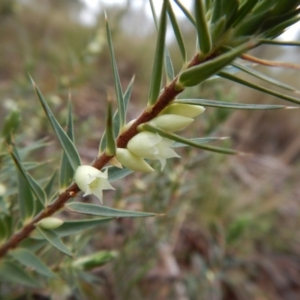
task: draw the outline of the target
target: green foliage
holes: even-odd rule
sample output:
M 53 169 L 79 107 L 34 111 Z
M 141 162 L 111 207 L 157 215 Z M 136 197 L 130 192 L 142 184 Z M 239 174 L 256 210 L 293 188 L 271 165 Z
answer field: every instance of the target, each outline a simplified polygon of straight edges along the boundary
M 221 294 L 221 288 L 230 295 L 229 291 L 236 283 L 230 273 L 233 268 L 240 274 L 252 275 L 238 266 L 238 259 L 232 254 L 239 249 L 242 256 L 252 251 L 242 243 L 250 236 L 254 239 L 271 230 L 275 217 L 271 213 L 264 222 L 256 223 L 258 218 L 253 207 L 257 204 L 260 215 L 268 211 L 273 202 L 267 202 L 266 207 L 256 201 L 246 213 L 235 207 L 239 201 L 234 202 L 243 191 L 236 187 L 225 189 L 225 185 L 233 185 L 232 175 L 225 167 L 231 162 L 222 156 L 208 156 L 209 152 L 233 154 L 249 159 L 244 152 L 232 149 L 227 137 L 203 136 L 203 132 L 211 133 L 222 126 L 230 114 L 227 110 L 248 111 L 284 110 L 297 107 L 266 103 L 244 103 L 244 99 L 231 101 L 223 95 L 205 96 L 205 85 L 211 87 L 224 78 L 232 82 L 296 104 L 300 103 L 297 89 L 235 59 L 239 59 L 261 62 L 251 55 L 243 56 L 248 51 L 265 44 L 299 46 L 298 42 L 286 42 L 271 41 L 299 19 L 299 1 L 236 1 L 195 0 L 191 11 L 178 0 L 163 1 L 158 21 L 153 2 L 149 0 L 157 33 L 153 60 L 147 66 L 149 92 L 136 95 L 133 86 L 135 79 L 130 68 L 130 74 L 124 74 L 117 61 L 135 39 L 125 36 L 126 47 L 116 44 L 118 21 L 108 19 L 113 12 L 105 13 L 105 30 L 98 30 L 93 47 L 86 37 L 77 39 L 78 29 L 70 28 L 71 20 L 67 21 L 70 32 L 68 49 L 62 56 L 68 73 L 74 72 L 72 79 L 62 76 L 56 82 L 63 99 L 66 95 L 66 87 L 100 77 L 88 75 L 95 63 L 105 77 L 96 81 L 96 87 L 109 97 L 106 111 L 98 100 L 96 104 L 101 114 L 79 119 L 83 103 L 69 102 L 68 109 L 59 100 L 55 106 L 55 97 L 44 97 L 41 91 L 45 89 L 47 95 L 53 85 L 39 77 L 37 56 L 33 51 L 21 65 L 44 85 L 41 90 L 31 80 L 41 106 L 36 108 L 36 116 L 27 127 L 23 127 L 26 105 L 10 108 L 2 122 L 0 152 L 0 297 L 10 295 L 15 284 L 23 286 L 11 298 L 32 296 L 31 290 L 40 289 L 61 298 L 77 295 L 82 299 L 92 299 L 100 275 L 92 271 L 109 263 L 115 268 L 115 275 L 122 279 L 113 283 L 119 288 L 124 299 L 143 299 L 146 292 L 136 288 L 141 280 L 151 276 L 154 248 L 160 253 L 160 259 L 167 261 L 174 256 L 176 240 L 182 239 L 183 223 L 193 222 L 204 228 L 200 239 L 207 247 L 189 242 L 197 251 L 187 251 L 182 258 L 178 249 L 177 258 L 195 265 L 203 286 L 195 287 L 188 277 L 184 278 L 191 300 L 201 290 L 201 295 L 208 291 L 211 283 L 220 287 L 214 292 Z M 127 178 L 133 171 L 122 166 L 115 156 L 118 148 L 126 149 L 135 156 L 156 167 L 155 161 L 159 160 L 163 166 L 166 159 L 180 156 L 168 147 L 180 148 L 182 161 L 170 165 L 162 172 L 155 172 L 144 176 L 135 174 Z M 202 116 L 206 124 L 180 134 L 175 134 L 179 120 L 190 123 L 195 119 L 184 115 L 184 111 L 168 112 L 171 103 L 181 103 L 195 109 L 195 105 L 220 110 L 213 113 L 209 111 Z M 77 168 L 90 157 L 85 156 L 92 147 L 88 142 L 91 135 L 100 145 L 93 155 L 94 161 L 91 165 L 98 173 L 95 179 L 87 172 L 87 197 L 84 204 L 79 188 L 80 184 L 73 179 Z M 136 238 L 132 243 L 126 232 L 121 250 L 115 245 L 105 245 L 105 230 L 98 230 L 101 225 L 127 228 L 130 221 Z M 148 154 L 140 154 L 130 150 L 126 145 L 142 132 L 150 132 Z M 44 140 L 28 141 L 27 128 L 33 132 L 34 139 L 51 126 L 58 144 L 51 145 Z M 105 194 L 105 206 L 94 203 L 90 191 L 107 189 L 108 181 L 116 186 L 116 192 Z M 15 76 L 14 86 L 24 98 L 32 98 L 27 80 Z M 166 44 L 166 35 L 169 24 L 173 30 L 179 55 L 172 55 Z M 192 34 L 186 36 L 181 22 L 174 12 L 174 2 L 192 27 Z M 114 112 L 106 63 L 109 55 L 117 107 Z M 52 56 L 48 62 L 57 76 L 61 60 Z M 173 121 L 164 128 L 153 123 L 165 116 Z M 188 42 L 191 36 L 196 37 L 196 46 L 190 58 Z M 99 129 L 89 129 L 94 117 L 99 121 L 103 135 L 99 136 Z M 138 118 L 126 123 L 136 112 L 136 107 L 144 107 Z M 106 33 L 108 49 L 103 50 L 102 31 Z M 176 60 L 180 66 L 178 74 L 174 73 L 173 65 Z M 1 6 L 1 14 L 16 13 Z M 50 2 L 54 9 L 59 14 L 61 6 Z M 274 196 L 266 185 L 264 195 Z M 212 115 L 215 121 L 212 129 L 209 120 Z M 254 190 L 254 186 L 246 190 L 251 196 Z M 83 47 L 75 47 L 78 40 L 82 41 Z M 83 26 L 83 36 L 87 36 L 88 29 Z M 163 244 L 173 244 L 174 250 L 170 249 Z M 80 141 L 76 147 L 74 132 Z M 35 42 L 27 41 L 29 50 Z M 135 56 L 132 64 L 140 65 Z M 214 172 L 225 181 L 214 178 Z M 123 250 L 129 257 L 118 255 Z M 212 142 L 217 142 L 218 146 L 207 146 Z M 46 157 L 52 153 L 50 165 Z M 7 289 L 1 281 L 10 283 Z M 217 101 L 205 98 L 223 98 Z M 76 6 L 69 4 L 78 14 Z M 179 277 L 175 271 L 170 276 Z M 167 229 L 160 237 L 162 228 Z M 170 292 L 169 299 L 176 297 Z M 62 159 L 58 162 L 56 152 Z M 197 177 L 191 180 L 192 172 Z M 142 221 L 149 216 L 148 223 Z M 127 267 L 128 276 L 123 275 Z M 198 149 L 208 151 L 202 154 Z M 140 84 L 137 77 L 135 85 Z M 61 127 L 63 121 L 67 128 Z

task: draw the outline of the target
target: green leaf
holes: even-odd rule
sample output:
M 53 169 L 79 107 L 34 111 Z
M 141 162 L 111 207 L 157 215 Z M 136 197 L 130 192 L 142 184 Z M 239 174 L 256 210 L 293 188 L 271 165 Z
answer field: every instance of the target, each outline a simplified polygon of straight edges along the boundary
M 148 103 L 149 105 L 153 105 L 156 101 L 158 97 L 160 92 L 161 84 L 163 69 L 163 65 L 165 45 L 165 39 L 167 24 L 167 19 L 166 12 L 168 4 L 168 0 L 167 0 L 163 2 L 163 8 L 162 6 L 161 16 L 159 24 L 157 41 L 156 46 L 156 51 L 153 65 L 152 76 L 150 85 L 150 89 L 148 99 Z
M 204 4 L 202 0 L 195 0 L 194 3 L 195 12 L 196 26 L 197 35 L 198 35 L 199 48 L 201 52 L 202 53 L 206 55 L 207 54 L 211 51 L 212 47 L 212 42 L 208 26 L 208 22 L 206 20 L 206 14 Z
M 57 174 L 57 171 L 54 171 L 54 172 L 50 178 L 49 179 L 44 188 L 44 190 L 48 199 L 50 199 L 52 194 L 53 185 L 54 185 Z
M 253 44 L 244 44 L 232 50 L 220 55 L 217 57 L 208 61 L 204 62 L 199 65 L 189 68 L 181 72 L 178 79 L 178 84 L 181 86 L 187 87 L 196 85 L 202 82 L 206 79 L 213 75 L 224 67 L 230 63 L 238 56 L 245 51 L 253 46 Z
M 204 138 L 196 138 L 188 139 L 191 141 L 198 144 L 203 144 L 216 141 L 228 139 L 228 137 L 206 137 Z M 188 145 L 180 142 L 176 142 L 170 147 L 174 148 L 181 147 L 185 147 L 190 145 Z
M 108 99 L 107 107 L 106 120 L 106 131 L 105 129 L 106 135 L 106 150 L 105 152 L 107 156 L 114 156 L 116 152 L 116 144 L 114 134 L 113 116 L 112 113 L 112 103 L 110 99 Z
M 131 94 L 135 77 L 136 76 L 133 76 L 123 96 L 124 100 L 125 110 L 125 115 L 126 115 L 128 104 L 131 97 Z M 115 138 L 119 133 L 122 128 L 120 128 L 119 118 L 119 114 L 117 109 L 113 117 L 113 121 L 114 127 L 113 125 L 114 130 L 114 134 Z M 106 146 L 106 133 L 104 130 L 104 132 L 101 139 L 99 147 L 99 153 L 103 152 L 105 150 Z
M 196 22 L 194 18 L 187 8 L 179 1 L 181 0 L 174 0 L 174 1 L 181 10 L 185 15 L 190 22 L 195 26 L 196 26 Z
M 298 41 L 283 41 L 267 39 L 260 39 L 259 42 L 261 44 L 277 45 L 280 46 L 298 46 L 298 47 L 300 46 L 300 42 Z
M 21 118 L 20 113 L 18 110 L 12 110 L 9 114 L 4 120 L 2 127 L 2 135 L 8 145 L 9 144 L 13 141 L 11 139 L 17 130 L 19 126 Z
M 73 261 L 72 266 L 83 270 L 90 270 L 94 268 L 99 267 L 106 264 L 107 263 L 117 257 L 118 253 L 115 251 L 99 251 L 85 256 L 79 257 Z
M 175 76 L 174 74 L 174 70 L 170 54 L 166 46 L 165 45 L 164 52 L 164 60 L 166 72 L 168 82 L 172 81 Z M 158 29 L 158 23 L 153 2 L 153 0 L 150 0 L 150 5 L 152 13 L 153 18 L 155 23 L 156 28 Z M 166 0 L 167 2 L 170 0 Z M 170 6 L 169 4 L 168 6 Z
M 113 72 L 114 82 L 116 95 L 117 99 L 118 109 L 119 123 L 121 129 L 125 124 L 126 120 L 125 105 L 123 95 L 122 88 L 119 75 L 115 56 L 113 46 L 112 40 L 111 33 L 108 20 L 106 15 L 105 13 L 105 18 L 106 30 L 108 42 L 112 68 Z
M 160 129 L 150 125 L 148 123 L 144 123 L 144 124 L 139 125 L 138 129 L 140 130 L 149 131 L 155 133 L 157 133 L 161 136 L 168 139 L 188 145 L 194 147 L 209 151 L 225 154 L 244 155 L 244 153 L 229 149 L 218 147 L 207 146 L 200 143 L 196 143 L 190 140 L 169 132 Z
M 175 35 L 179 48 L 184 64 L 185 63 L 187 59 L 186 56 L 186 52 L 185 45 L 181 31 L 179 26 L 174 12 L 172 8 L 172 4 L 168 5 L 168 9 L 167 10 L 173 29 Z
M 0 215 L 0 230 L 1 234 L 0 235 L 1 239 L 5 240 L 9 239 L 13 232 L 13 217 L 10 215 Z
M 59 185 L 61 190 L 65 189 L 71 184 L 73 180 L 74 172 L 73 168 L 67 156 L 65 151 L 63 151 L 59 175 Z M 69 99 L 68 108 L 67 128 L 66 133 L 69 138 L 73 143 L 74 141 L 73 122 L 72 107 L 72 103 Z
M 17 168 L 20 173 L 24 178 L 29 186 L 31 190 L 43 205 L 45 206 L 47 202 L 47 200 L 45 192 L 39 184 L 28 174 L 19 158 L 19 156 L 16 148 L 12 147 L 10 154 L 11 154 L 12 158 L 14 161 Z M 29 203 L 26 203 L 26 207 L 28 204 L 28 209 L 32 208 L 35 204 L 27 202 Z M 27 201 L 24 198 L 23 201 Z
M 92 219 L 73 221 L 66 221 L 59 227 L 53 230 L 58 236 L 62 237 L 69 236 L 73 234 L 76 234 L 84 230 L 87 230 L 103 224 L 108 222 L 114 218 L 99 218 L 97 219 Z
M 81 165 L 81 163 L 80 158 L 75 146 L 72 141 L 64 131 L 58 122 L 55 118 L 52 112 L 46 102 L 46 101 L 38 88 L 34 82 L 31 77 L 32 84 L 33 84 L 41 104 L 52 126 L 61 145 L 64 150 L 67 157 L 74 171 L 76 171 L 77 167 Z
M 242 79 L 233 75 L 229 74 L 225 72 L 221 71 L 218 75 L 229 80 L 230 80 L 257 90 L 274 96 L 287 100 L 294 103 L 300 104 L 300 99 L 281 93 L 275 91 L 256 84 L 250 82 Z
M 40 287 L 40 284 L 26 271 L 14 262 L 4 260 L 0 262 L 0 275 L 1 281 L 7 281 L 13 283 L 27 286 L 31 287 L 36 288 Z
M 111 166 L 109 167 L 108 168 L 108 181 L 111 182 L 118 180 L 125 177 L 130 174 L 134 172 L 133 171 L 126 168 L 122 168 L 122 169 L 112 166 Z
M 34 216 L 35 212 L 35 208 L 36 204 L 29 184 L 28 183 L 28 182 L 22 174 L 21 172 L 18 172 L 18 196 L 20 215 L 24 225 L 25 223 L 26 225 L 27 220 L 29 220 Z
M 36 226 L 36 228 L 38 231 L 50 244 L 63 253 L 71 257 L 73 257 L 73 255 L 69 249 L 65 246 L 61 240 L 54 231 L 44 229 L 38 226 Z
M 291 109 L 296 108 L 298 107 L 293 107 L 281 105 L 257 104 L 252 104 L 236 103 L 226 102 L 213 100 L 201 99 L 177 99 L 174 103 L 180 103 L 196 105 L 200 105 L 210 107 L 215 107 L 231 109 L 255 110 L 266 110 L 287 109 Z
M 246 73 L 251 75 L 264 81 L 272 84 L 277 86 L 278 87 L 292 91 L 297 92 L 297 90 L 293 87 L 289 85 L 283 83 L 261 73 L 251 68 L 249 68 L 246 66 L 236 63 L 232 63 L 233 66 L 245 72 Z
M 30 251 L 26 249 L 19 248 L 14 250 L 9 253 L 12 257 L 20 263 L 25 266 L 33 269 L 38 273 L 47 277 L 51 278 L 55 278 L 57 277 L 40 259 L 34 254 Z
M 239 9 L 233 21 L 233 22 L 232 26 L 236 26 L 241 20 L 243 20 L 245 16 L 251 14 L 251 12 L 254 7 L 259 0 L 247 0 L 243 2 L 243 3 Z
M 113 217 L 117 218 L 122 217 L 146 217 L 155 216 L 158 214 L 152 213 L 140 212 L 132 211 L 120 210 L 98 205 L 75 202 L 70 203 L 66 204 L 66 208 L 71 211 L 80 213 L 85 214 L 98 216 L 107 217 Z

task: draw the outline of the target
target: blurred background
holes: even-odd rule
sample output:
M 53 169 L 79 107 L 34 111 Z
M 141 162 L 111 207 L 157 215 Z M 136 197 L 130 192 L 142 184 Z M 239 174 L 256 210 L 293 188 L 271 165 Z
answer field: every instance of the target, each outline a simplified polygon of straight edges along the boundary
M 105 193 L 104 202 L 116 208 L 164 213 L 162 217 L 143 219 L 122 219 L 111 222 L 95 231 L 88 231 L 85 236 L 89 242 L 83 252 L 87 254 L 96 250 L 107 249 L 117 250 L 119 255 L 113 262 L 92 271 L 100 281 L 96 286 L 86 283 L 82 287 L 90 299 L 260 299 L 300 299 L 300 187 L 299 183 L 300 165 L 299 110 L 266 111 L 242 111 L 208 108 L 183 135 L 191 137 L 214 136 L 226 136 L 231 137 L 220 145 L 254 154 L 242 157 L 214 154 L 188 148 L 179 150 L 182 158 L 169 160 L 164 171 L 145 175 L 136 173 L 117 182 L 117 192 Z M 115 91 L 106 39 L 103 10 L 104 6 L 110 23 L 119 71 L 124 91 L 134 74 L 135 80 L 127 121 L 137 117 L 146 104 L 154 54 L 156 34 L 147 1 L 107 1 L 97 6 L 78 0 L 1 0 L 0 5 L 0 122 L 14 106 L 22 111 L 22 120 L 17 139 L 18 146 L 26 146 L 45 137 L 50 143 L 41 150 L 33 152 L 31 159 L 45 161 L 37 171 L 37 175 L 52 171 L 59 166 L 58 145 L 38 101 L 28 77 L 29 73 L 40 88 L 61 124 L 65 124 L 69 96 L 73 101 L 76 143 L 84 163 L 90 163 L 97 155 L 99 142 L 103 132 L 107 93 Z M 186 90 L 182 96 L 234 102 L 286 104 L 282 100 L 235 85 L 219 78 Z M 299 50 L 295 47 L 264 46 L 254 50 L 253 55 L 266 59 L 298 62 Z M 261 72 L 298 88 L 300 72 L 292 69 L 257 67 Z M 191 58 L 195 50 L 195 32 L 188 22 L 179 15 L 181 28 Z M 180 54 L 170 31 L 168 35 L 168 44 L 176 72 L 181 68 Z M 36 292 L 47 297 L 56 293 L 50 290 Z M 297 40 L 297 31 L 292 33 Z

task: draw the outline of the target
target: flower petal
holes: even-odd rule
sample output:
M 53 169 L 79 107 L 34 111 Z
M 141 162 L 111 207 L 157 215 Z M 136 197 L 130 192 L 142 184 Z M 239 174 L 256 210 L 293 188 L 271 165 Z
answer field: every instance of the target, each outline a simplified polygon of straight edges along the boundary
M 127 149 L 121 148 L 117 148 L 116 155 L 117 158 L 120 163 L 127 168 L 135 171 L 148 172 L 153 172 L 154 170 L 144 159 L 134 154 L 130 151 Z
M 157 127 L 163 130 L 165 130 L 169 132 L 173 132 L 178 131 L 183 129 L 189 125 L 194 121 L 194 119 L 178 115 L 172 114 L 163 114 L 165 115 L 160 115 L 149 122 L 150 125 Z
M 160 115 L 165 114 L 173 114 L 191 118 L 195 117 L 201 114 L 205 111 L 205 108 L 202 106 L 188 104 L 180 103 L 173 103 L 169 105 L 164 109 L 163 109 Z

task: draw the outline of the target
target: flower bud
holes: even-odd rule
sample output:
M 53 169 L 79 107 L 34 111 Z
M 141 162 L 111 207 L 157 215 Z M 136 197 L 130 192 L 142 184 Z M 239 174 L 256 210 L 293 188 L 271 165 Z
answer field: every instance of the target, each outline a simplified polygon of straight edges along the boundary
M 72 266 L 83 270 L 88 270 L 92 269 L 96 267 L 99 267 L 107 263 L 117 257 L 118 253 L 115 251 L 100 251 L 86 256 L 80 257 L 73 261 Z
M 117 148 L 116 155 L 117 160 L 124 166 L 129 169 L 134 171 L 149 172 L 153 172 L 154 170 L 144 159 L 134 154 L 130 151 L 127 149 L 121 148 Z
M 157 127 L 161 129 L 169 132 L 173 132 L 178 131 L 183 129 L 194 121 L 194 119 L 186 117 L 173 114 L 163 114 L 165 115 L 160 115 L 156 117 L 149 122 L 150 125 Z
M 37 225 L 42 228 L 47 229 L 54 229 L 60 227 L 64 222 L 64 221 L 58 218 L 54 217 L 46 217 L 38 222 Z
M 195 117 L 201 114 L 205 111 L 205 108 L 203 106 L 186 104 L 182 103 L 172 103 L 163 109 L 160 115 L 165 114 L 173 114 L 191 118 Z
M 82 192 L 84 192 L 84 196 L 86 196 L 92 194 L 99 198 L 100 202 L 102 203 L 103 190 L 112 189 L 114 189 L 110 184 L 107 179 L 108 178 L 107 169 L 106 169 L 104 173 L 97 169 L 91 166 L 87 165 L 83 165 L 78 167 L 75 173 L 75 178 L 74 178 L 76 183 Z
M 161 170 L 163 169 L 166 163 L 166 159 L 174 157 L 180 157 L 174 150 L 169 147 L 175 142 L 165 138 L 163 138 L 157 134 L 146 131 L 139 133 L 132 138 L 127 144 L 127 148 L 136 155 L 142 158 L 150 159 L 159 160 L 161 164 Z

